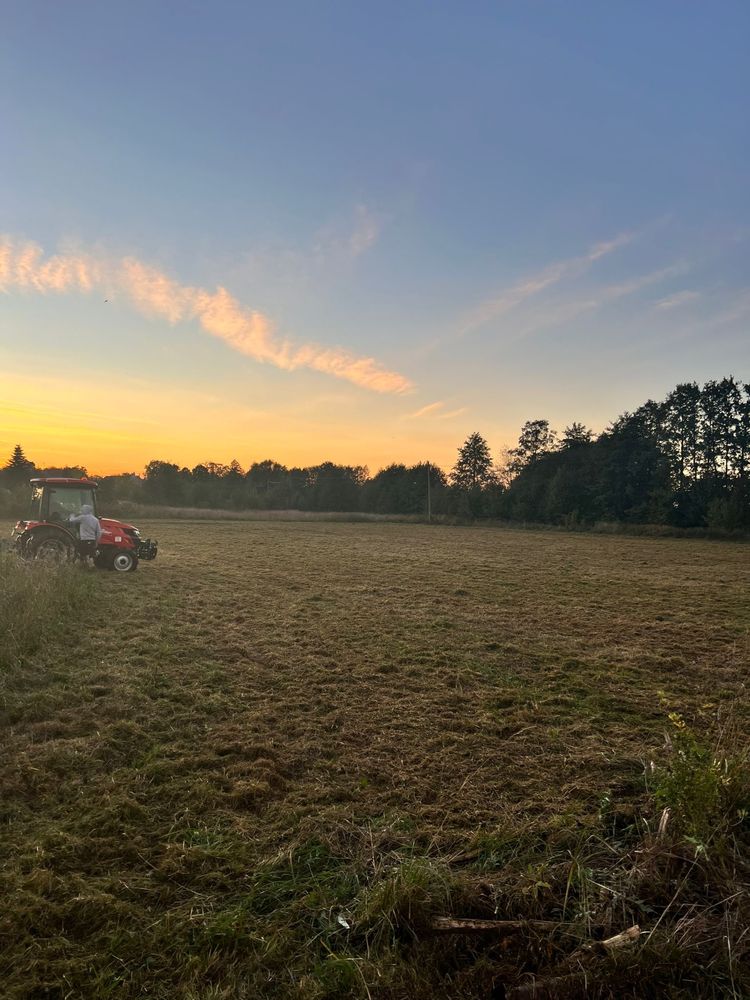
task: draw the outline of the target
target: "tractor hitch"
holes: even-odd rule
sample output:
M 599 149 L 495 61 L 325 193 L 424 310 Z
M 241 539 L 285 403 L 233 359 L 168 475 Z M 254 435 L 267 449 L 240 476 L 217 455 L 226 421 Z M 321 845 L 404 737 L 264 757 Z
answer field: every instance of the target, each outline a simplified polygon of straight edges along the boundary
M 149 539 L 140 540 L 137 547 L 137 554 L 139 559 L 148 561 L 156 558 L 158 550 L 158 543 Z

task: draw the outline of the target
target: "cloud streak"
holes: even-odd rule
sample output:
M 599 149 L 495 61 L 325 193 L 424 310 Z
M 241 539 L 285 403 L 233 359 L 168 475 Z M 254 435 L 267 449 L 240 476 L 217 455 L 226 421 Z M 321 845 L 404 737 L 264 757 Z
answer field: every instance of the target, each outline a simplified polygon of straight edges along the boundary
M 513 329 L 507 343 L 515 343 L 544 329 L 559 326 L 583 315 L 609 305 L 649 287 L 671 278 L 682 274 L 689 270 L 689 265 L 683 261 L 636 277 L 622 283 L 605 286 L 587 297 L 577 298 L 556 302 L 547 307 L 541 306 L 531 311 L 523 324 L 513 323 Z
M 364 204 L 357 204 L 355 211 L 355 226 L 349 238 L 348 245 L 350 255 L 355 259 L 375 244 L 380 234 L 380 222 Z
M 358 356 L 340 347 L 327 347 L 314 343 L 299 344 L 277 335 L 270 319 L 260 312 L 245 307 L 220 285 L 215 291 L 183 285 L 162 272 L 132 257 L 111 261 L 84 254 L 61 254 L 45 258 L 41 248 L 30 242 L 17 243 L 6 237 L 0 237 L 0 290 L 42 294 L 90 293 L 96 289 L 110 295 L 123 294 L 140 313 L 167 320 L 172 325 L 196 320 L 205 332 L 223 341 L 234 350 L 253 359 L 289 371 L 306 368 L 348 381 L 369 390 L 381 393 L 401 393 L 413 387 L 411 381 L 400 373 L 389 370 L 374 358 Z M 366 244 L 370 236 L 364 230 L 360 240 Z
M 492 320 L 501 317 L 527 300 L 564 280 L 581 276 L 597 261 L 634 240 L 637 234 L 632 232 L 624 232 L 611 240 L 596 244 L 584 255 L 556 262 L 492 298 L 487 299 L 468 314 L 459 332 L 464 335 L 483 326 Z
M 668 310 L 679 307 L 700 297 L 700 293 L 692 290 L 684 290 L 660 300 L 655 304 L 655 308 L 661 310 Z
M 448 411 L 443 410 L 446 405 L 444 401 L 438 401 L 426 405 L 414 412 L 406 415 L 410 419 L 421 419 L 428 417 L 443 420 L 454 418 L 466 412 L 467 408 L 463 407 Z
M 437 401 L 426 405 L 412 413 L 407 415 L 411 418 L 418 419 L 433 414 L 435 414 L 444 407 L 445 403 L 441 401 Z

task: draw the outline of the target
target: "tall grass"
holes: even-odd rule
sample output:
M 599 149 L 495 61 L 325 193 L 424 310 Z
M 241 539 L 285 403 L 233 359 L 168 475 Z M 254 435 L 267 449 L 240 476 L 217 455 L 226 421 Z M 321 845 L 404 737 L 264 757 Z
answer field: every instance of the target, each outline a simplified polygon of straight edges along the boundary
M 426 515 L 391 514 L 364 512 L 315 511 L 291 509 L 241 509 L 178 507 L 123 501 L 107 504 L 106 515 L 126 519 L 171 520 L 244 521 L 300 521 L 323 522 L 378 522 L 418 523 L 426 520 Z
M 6 670 L 17 665 L 39 648 L 75 610 L 83 605 L 90 592 L 92 582 L 80 568 L 68 565 L 51 565 L 43 563 L 25 562 L 11 553 L 0 553 L 0 670 Z

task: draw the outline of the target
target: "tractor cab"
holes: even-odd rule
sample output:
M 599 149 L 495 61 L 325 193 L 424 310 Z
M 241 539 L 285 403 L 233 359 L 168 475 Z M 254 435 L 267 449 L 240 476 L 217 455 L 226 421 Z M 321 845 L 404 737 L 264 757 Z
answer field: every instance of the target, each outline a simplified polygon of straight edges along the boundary
M 123 572 L 135 570 L 140 560 L 153 560 L 157 554 L 157 542 L 142 538 L 136 527 L 115 519 L 100 517 L 97 509 L 96 496 L 98 485 L 94 480 L 66 478 L 37 478 L 30 480 L 31 494 L 27 517 L 17 522 L 13 530 L 13 538 L 18 551 L 25 558 L 65 561 L 75 558 L 78 547 L 78 525 L 70 520 L 82 513 L 87 506 L 99 519 L 102 532 L 97 549 L 95 565 Z
M 31 497 L 28 517 L 29 521 L 57 523 L 67 523 L 70 517 L 80 515 L 83 507 L 88 505 L 96 515 L 96 497 L 97 483 L 91 480 L 79 479 L 32 479 L 30 483 L 31 487 Z

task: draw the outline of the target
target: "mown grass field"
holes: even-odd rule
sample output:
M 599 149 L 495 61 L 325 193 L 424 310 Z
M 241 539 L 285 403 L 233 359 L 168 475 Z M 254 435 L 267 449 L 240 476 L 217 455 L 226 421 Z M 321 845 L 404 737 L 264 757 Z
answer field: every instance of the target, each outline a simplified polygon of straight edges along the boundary
M 48 604 L 46 640 L 37 647 L 21 638 L 2 668 L 2 885 L 0 993 L 7 998 L 226 998 L 284 997 L 745 996 L 748 982 L 747 884 L 744 746 L 749 728 L 744 686 L 750 661 L 750 548 L 741 544 L 400 524 L 232 522 L 156 522 L 145 526 L 160 542 L 159 558 L 133 574 L 62 572 L 58 587 L 78 587 L 71 606 Z M 448 915 L 558 920 L 562 933 L 436 937 L 429 929 L 432 916 Z M 579 948 L 637 922 L 645 934 L 616 960 Z M 654 833 L 665 802 L 673 809 L 666 832 Z M 693 771 L 681 778 L 676 751 Z

